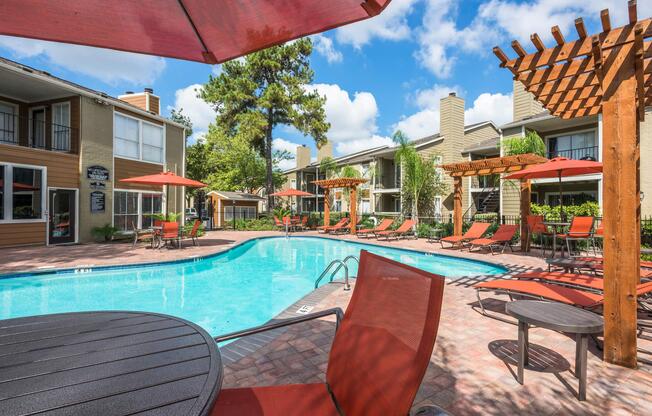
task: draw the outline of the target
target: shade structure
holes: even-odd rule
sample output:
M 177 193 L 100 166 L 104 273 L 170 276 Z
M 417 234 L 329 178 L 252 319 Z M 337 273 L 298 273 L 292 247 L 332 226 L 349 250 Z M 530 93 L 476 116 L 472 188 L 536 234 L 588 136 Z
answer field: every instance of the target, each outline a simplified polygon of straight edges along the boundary
M 120 182 L 153 185 L 160 185 L 166 187 L 166 201 L 169 200 L 169 186 L 181 186 L 194 187 L 198 188 L 208 186 L 202 182 L 179 176 L 172 172 L 168 171 L 161 173 L 136 177 L 121 179 Z M 166 219 L 168 215 L 168 206 L 170 205 L 166 203 Z
M 602 163 L 593 161 L 568 159 L 563 157 L 556 157 L 544 163 L 532 166 L 528 168 L 505 177 L 504 179 L 519 179 L 523 180 L 527 179 L 558 178 L 559 184 L 559 192 L 560 214 L 563 218 L 563 204 L 562 181 L 562 177 L 575 176 L 602 172 Z
M 172 0 L 3 0 L 0 4 L 0 34 L 100 47 L 215 64 L 261 49 L 307 35 L 320 32 L 377 15 L 387 6 L 391 0 Z
M 290 188 L 285 190 L 277 192 L 271 194 L 271 196 L 282 197 L 292 197 L 294 196 L 298 197 L 303 196 L 307 197 L 314 196 L 313 194 L 303 191 L 292 188 Z

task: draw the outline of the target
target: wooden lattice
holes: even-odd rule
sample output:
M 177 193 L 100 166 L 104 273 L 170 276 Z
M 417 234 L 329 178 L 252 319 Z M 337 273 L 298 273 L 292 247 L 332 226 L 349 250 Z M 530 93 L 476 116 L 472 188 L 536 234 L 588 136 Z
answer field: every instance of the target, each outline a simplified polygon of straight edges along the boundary
M 566 119 L 600 114 L 605 97 L 613 93 L 612 78 L 609 74 L 616 73 L 612 68 L 623 64 L 623 57 L 634 48 L 637 85 L 636 95 L 639 118 L 643 120 L 645 106 L 652 105 L 652 41 L 646 40 L 652 36 L 652 19 L 637 20 L 636 0 L 628 1 L 628 12 L 629 24 L 616 28 L 611 28 L 609 11 L 605 9 L 601 13 L 602 32 L 588 37 L 582 18 L 575 19 L 575 24 L 578 40 L 567 42 L 558 26 L 554 26 L 551 30 L 556 43 L 554 47 L 546 48 L 537 33 L 531 35 L 531 40 L 537 52 L 528 54 L 518 41 L 514 40 L 511 45 L 518 56 L 511 60 L 498 46 L 492 50 L 501 62 L 501 66 L 510 70 L 516 80 L 520 81 L 553 115 Z
M 546 162 L 546 158 L 533 154 L 524 154 L 518 155 L 491 158 L 465 162 L 460 162 L 447 164 L 440 166 L 453 177 L 474 176 L 481 176 L 518 171 L 533 165 Z
M 363 183 L 368 182 L 368 179 L 360 178 L 334 178 L 332 179 L 318 180 L 311 182 L 323 188 L 329 189 L 332 188 L 346 188 L 355 187 Z

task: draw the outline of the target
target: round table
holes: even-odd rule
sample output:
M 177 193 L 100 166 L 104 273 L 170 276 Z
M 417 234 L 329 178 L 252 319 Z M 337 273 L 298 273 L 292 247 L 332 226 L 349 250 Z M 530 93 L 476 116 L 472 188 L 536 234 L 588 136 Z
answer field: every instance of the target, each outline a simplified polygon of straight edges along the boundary
M 576 334 L 575 376 L 579 379 L 579 389 L 578 398 L 582 401 L 586 399 L 586 384 L 588 335 L 602 333 L 604 324 L 603 319 L 600 315 L 568 305 L 554 302 L 527 300 L 520 300 L 507 303 L 505 308 L 506 312 L 518 320 L 518 367 L 517 380 L 520 384 L 524 384 L 524 368 L 528 363 L 528 330 L 530 325 L 566 333 Z
M 208 415 L 221 387 L 222 379 L 222 365 L 220 355 L 213 338 L 199 326 L 177 317 L 145 312 L 101 311 L 36 316 L 0 321 L 0 405 L 0 414 L 50 414 L 118 416 L 144 412 L 148 415 Z

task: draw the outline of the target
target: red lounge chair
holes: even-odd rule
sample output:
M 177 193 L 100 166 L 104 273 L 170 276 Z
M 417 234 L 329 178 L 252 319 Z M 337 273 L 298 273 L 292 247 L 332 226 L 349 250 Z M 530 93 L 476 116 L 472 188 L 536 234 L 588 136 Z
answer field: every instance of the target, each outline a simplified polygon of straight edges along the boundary
M 176 242 L 179 246 L 180 241 L 179 230 L 179 224 L 175 222 L 162 222 L 161 240 L 164 244 L 160 245 L 160 248 L 166 246 L 168 242 L 172 243 Z
M 571 248 L 570 241 L 587 241 L 592 243 L 594 254 L 597 254 L 593 233 L 594 217 L 585 217 L 575 216 L 572 220 L 568 232 L 563 234 L 558 234 L 557 238 L 565 241 L 565 242 L 569 255 L 571 255 Z
M 393 224 L 394 220 L 389 218 L 387 218 L 382 220 L 378 226 L 374 228 L 370 228 L 362 229 L 358 230 L 357 235 L 360 238 L 367 238 L 374 235 L 379 232 L 385 231 Z
M 328 231 L 332 234 L 344 234 L 349 233 L 350 229 L 350 222 L 338 227 L 333 227 Z M 358 216 L 356 222 L 356 229 L 362 221 L 362 216 Z
M 339 229 L 345 227 L 349 222 L 349 218 L 343 218 L 334 225 L 332 226 L 326 226 L 326 225 L 318 227 L 318 232 L 327 233 L 331 232 L 330 231 Z
M 472 248 L 489 248 L 492 254 L 494 254 L 494 246 L 502 247 L 500 253 L 503 253 L 508 245 L 513 252 L 513 249 L 510 243 L 518 228 L 518 225 L 510 225 L 502 224 L 490 238 L 481 238 L 469 241 L 470 247 L 469 251 L 474 249 Z
M 280 231 L 284 231 L 285 229 L 285 225 L 281 222 L 277 216 L 274 216 L 274 224 L 276 228 Z
M 545 283 L 551 283 L 569 286 L 575 286 L 594 290 L 598 291 L 602 291 L 604 286 L 604 282 L 603 278 L 594 276 L 574 273 L 554 272 L 540 271 L 542 272 L 530 272 L 517 274 L 513 276 L 513 278 L 523 280 L 532 280 L 541 281 Z
M 222 389 L 211 412 L 212 416 L 246 415 L 250 416 L 325 415 L 407 415 L 429 363 L 436 337 L 440 316 L 445 278 L 361 250 L 359 272 L 352 298 L 342 319 L 337 327 L 329 357 L 325 383 Z M 332 314 L 340 318 L 342 311 L 336 308 L 214 338 L 220 342 Z
M 413 228 L 417 223 L 413 220 L 405 220 L 396 230 L 392 230 L 382 231 L 375 233 L 379 241 L 383 236 L 387 242 L 392 238 L 394 238 L 397 240 L 401 237 L 406 237 L 414 233 L 415 238 L 418 238 L 416 234 L 413 230 Z
M 451 243 L 451 247 L 462 247 L 463 244 L 471 240 L 480 239 L 487 230 L 491 224 L 482 222 L 474 222 L 471 226 L 463 236 L 453 236 L 445 237 L 440 240 L 443 249 L 444 247 L 443 242 Z

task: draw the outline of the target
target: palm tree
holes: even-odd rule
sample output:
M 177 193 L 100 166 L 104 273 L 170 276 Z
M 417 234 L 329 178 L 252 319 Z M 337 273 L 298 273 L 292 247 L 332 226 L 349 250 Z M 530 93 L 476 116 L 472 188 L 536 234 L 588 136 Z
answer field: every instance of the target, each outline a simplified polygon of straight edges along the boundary
M 502 145 L 504 148 L 504 153 L 507 156 L 532 153 L 545 157 L 546 155 L 546 147 L 544 142 L 536 131 L 528 131 L 524 137 L 517 137 L 504 139 Z
M 420 156 L 407 136 L 399 130 L 391 137 L 398 147 L 395 156 L 396 163 L 400 164 L 402 171 L 402 191 L 410 196 L 411 204 L 411 211 L 412 219 L 418 223 L 419 205 L 420 197 L 424 189 L 430 185 L 434 179 L 434 161 L 431 159 L 425 159 Z

